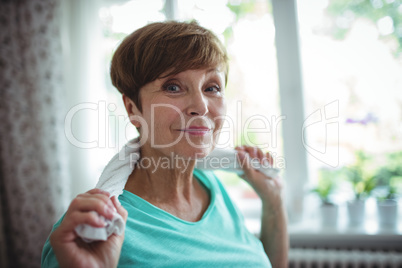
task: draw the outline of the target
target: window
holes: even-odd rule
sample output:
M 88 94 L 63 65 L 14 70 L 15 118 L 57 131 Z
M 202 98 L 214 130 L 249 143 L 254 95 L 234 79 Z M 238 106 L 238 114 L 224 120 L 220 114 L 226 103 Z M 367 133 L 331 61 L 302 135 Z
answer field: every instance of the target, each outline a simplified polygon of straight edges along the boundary
M 309 0 L 298 2 L 302 65 L 307 128 L 306 135 L 306 149 L 309 154 L 310 185 L 315 184 L 320 175 L 329 180 L 331 175 L 337 180 L 338 190 L 334 192 L 333 201 L 345 209 L 346 202 L 354 198 L 357 189 L 349 186 L 352 176 L 351 167 L 361 170 L 363 179 L 369 182 L 372 178 L 374 184 L 381 184 L 377 179 L 380 175 L 378 171 L 389 165 L 391 161 L 386 157 L 393 153 L 402 152 L 401 132 L 402 112 L 402 80 L 401 47 L 402 25 L 401 21 L 402 9 L 402 1 L 321 1 Z M 370 194 L 366 206 L 365 230 L 370 233 L 378 232 L 378 220 L 374 197 L 379 194 L 378 189 L 374 189 Z M 394 178 L 395 189 L 401 186 L 402 178 Z M 308 213 L 316 213 L 319 202 L 315 202 L 315 208 Z M 369 191 L 369 186 L 362 194 Z M 342 226 L 346 223 L 342 220 Z
M 119 92 L 110 84 L 108 72 L 111 56 L 121 39 L 130 32 L 150 22 L 168 19 L 189 20 L 195 19 L 202 25 L 214 31 L 226 45 L 231 59 L 229 81 L 226 94 L 228 99 L 228 117 L 233 120 L 223 127 L 228 129 L 233 125 L 234 132 L 222 132 L 220 143 L 234 146 L 243 143 L 259 146 L 271 151 L 277 163 L 286 165 L 287 203 L 291 222 L 317 216 L 318 201 L 309 193 L 310 188 L 316 184 L 320 173 L 323 169 L 337 170 L 354 162 L 356 150 L 364 148 L 380 158 L 390 151 L 401 151 L 401 118 L 402 88 L 400 52 L 401 24 L 385 13 L 394 10 L 402 14 L 401 2 L 394 0 L 370 2 L 373 7 L 381 2 L 383 6 L 394 5 L 392 9 L 380 9 L 382 16 L 373 19 L 336 6 L 337 1 L 298 1 L 298 10 L 293 1 L 268 0 L 165 0 L 131 0 L 101 6 L 99 13 L 103 33 L 105 82 L 108 102 L 108 159 L 130 138 L 136 135 L 136 131 L 125 119 L 125 113 Z M 251 230 L 257 232 L 260 203 L 251 189 L 235 175 L 218 171 L 219 175 L 248 219 Z M 351 196 L 345 183 L 342 190 L 348 194 L 335 196 L 336 202 L 343 203 Z M 105 161 L 99 161 L 99 172 L 105 166 Z M 375 220 L 375 210 L 368 216 Z M 364 3 L 368 1 L 349 1 L 355 3 Z

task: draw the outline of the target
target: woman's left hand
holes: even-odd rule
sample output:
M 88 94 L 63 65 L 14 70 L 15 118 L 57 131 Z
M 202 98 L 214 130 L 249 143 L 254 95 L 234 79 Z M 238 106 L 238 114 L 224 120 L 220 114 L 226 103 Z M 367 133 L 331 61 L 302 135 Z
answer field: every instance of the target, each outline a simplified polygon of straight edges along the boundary
M 239 160 L 244 172 L 243 178 L 252 186 L 261 199 L 263 207 L 262 206 L 261 227 L 260 238 L 266 253 L 270 260 L 273 267 L 288 267 L 288 257 L 289 240 L 287 230 L 287 219 L 281 196 L 282 184 L 279 178 L 275 178 L 269 177 L 254 169 L 251 162 L 252 159 L 257 159 L 262 165 L 266 160 L 273 166 L 273 160 L 269 153 L 263 153 L 259 148 L 247 146 L 236 147 Z
M 282 184 L 279 178 L 275 178 L 269 177 L 260 172 L 252 167 L 251 159 L 256 159 L 263 165 L 267 165 L 266 161 L 273 166 L 273 159 L 269 153 L 263 153 L 262 150 L 256 147 L 246 146 L 240 146 L 235 148 L 237 151 L 240 164 L 242 166 L 244 173 L 241 177 L 249 183 L 260 197 L 264 205 L 268 205 L 273 208 L 277 208 L 282 206 L 282 200 L 281 196 Z

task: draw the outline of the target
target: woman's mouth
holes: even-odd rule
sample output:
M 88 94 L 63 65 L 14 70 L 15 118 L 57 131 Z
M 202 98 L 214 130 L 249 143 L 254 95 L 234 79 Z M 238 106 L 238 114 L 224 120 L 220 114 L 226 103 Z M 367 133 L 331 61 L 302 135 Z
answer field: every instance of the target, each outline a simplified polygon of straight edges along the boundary
M 179 130 L 189 134 L 190 135 L 201 136 L 209 134 L 212 130 L 210 128 L 201 126 L 193 126 L 183 129 L 181 129 Z

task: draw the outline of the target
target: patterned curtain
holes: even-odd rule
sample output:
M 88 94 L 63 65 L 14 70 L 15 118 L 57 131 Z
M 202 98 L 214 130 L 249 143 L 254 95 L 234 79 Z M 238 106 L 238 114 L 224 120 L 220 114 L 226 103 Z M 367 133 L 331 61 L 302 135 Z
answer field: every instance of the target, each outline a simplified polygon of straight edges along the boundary
M 0 0 L 0 214 L 1 267 L 40 267 L 41 249 L 54 223 L 65 209 L 68 193 L 65 154 L 65 147 L 63 143 L 63 134 L 64 118 L 61 110 L 63 106 L 62 61 L 60 30 L 61 0 Z

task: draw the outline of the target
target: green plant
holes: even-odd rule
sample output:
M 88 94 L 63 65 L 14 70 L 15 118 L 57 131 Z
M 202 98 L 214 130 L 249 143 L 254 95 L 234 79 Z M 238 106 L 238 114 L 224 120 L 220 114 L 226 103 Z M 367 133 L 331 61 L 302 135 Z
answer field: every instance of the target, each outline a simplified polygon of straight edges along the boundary
M 398 31 L 402 26 L 402 17 L 399 10 L 402 3 L 401 0 L 384 1 L 362 0 L 331 0 L 326 8 L 327 12 L 332 18 L 333 25 L 330 30 L 335 38 L 341 39 L 344 38 L 351 28 L 352 23 L 359 18 L 365 18 L 377 25 L 385 18 L 388 18 L 391 22 L 393 26 L 392 31 L 386 34 L 381 34 L 380 37 L 385 40 L 394 40 L 400 44 L 396 46 L 395 56 L 401 55 L 402 51 L 402 37 Z M 340 19 L 348 22 L 347 23 L 339 24 Z
M 333 204 L 333 203 L 330 198 L 333 193 L 336 189 L 339 176 L 338 171 L 327 169 L 322 169 L 320 170 L 319 171 L 319 176 L 317 186 L 316 188 L 312 189 L 312 192 L 316 193 L 321 200 L 323 204 L 328 205 Z
M 377 185 L 375 173 L 371 159 L 372 158 L 363 151 L 356 151 L 356 161 L 353 165 L 345 167 L 344 169 L 347 179 L 351 184 L 355 197 L 355 199 L 359 200 L 369 197 Z
M 376 188 L 377 192 L 376 196 L 378 200 L 395 199 L 402 191 L 402 152 L 395 152 L 387 155 L 387 159 L 386 164 L 377 171 L 376 175 L 377 186 Z

